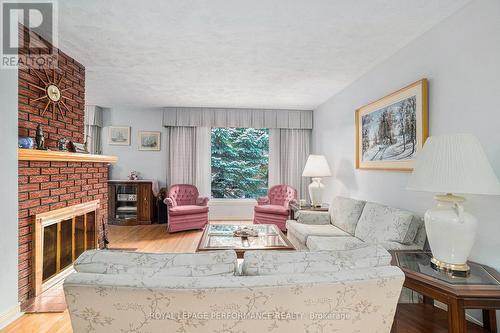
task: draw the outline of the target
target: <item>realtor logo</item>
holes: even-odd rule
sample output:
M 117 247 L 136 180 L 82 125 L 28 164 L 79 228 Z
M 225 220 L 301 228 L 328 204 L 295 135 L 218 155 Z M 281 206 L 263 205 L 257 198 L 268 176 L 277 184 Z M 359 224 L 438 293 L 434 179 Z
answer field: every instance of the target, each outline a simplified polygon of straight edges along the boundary
M 3 69 L 14 68 L 26 68 L 47 69 L 57 67 L 57 26 L 56 3 L 52 1 L 2 1 L 0 15 L 2 19 L 0 36 L 1 40 L 1 63 L 0 67 Z

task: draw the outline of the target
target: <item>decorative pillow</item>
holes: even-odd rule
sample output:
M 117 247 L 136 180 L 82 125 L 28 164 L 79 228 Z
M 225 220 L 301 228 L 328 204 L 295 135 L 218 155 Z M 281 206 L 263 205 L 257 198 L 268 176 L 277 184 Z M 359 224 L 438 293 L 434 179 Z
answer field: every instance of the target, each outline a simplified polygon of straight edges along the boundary
M 373 267 L 389 265 L 392 258 L 390 254 L 382 247 L 378 245 L 368 244 L 361 243 L 355 248 L 346 250 L 326 251 L 245 251 L 241 275 L 249 276 L 274 275 L 308 273 L 315 273 L 336 272 L 341 270 Z
M 421 219 L 415 218 L 413 213 L 375 203 L 367 202 L 364 208 L 355 231 L 355 236 L 366 242 L 374 242 L 392 241 L 404 244 L 410 244 L 414 241 L 417 231 L 421 224 Z
M 358 221 L 366 203 L 367 202 L 338 196 L 333 199 L 331 207 L 330 206 L 331 223 L 339 228 L 352 235 L 354 235 Z
M 421 247 L 421 249 L 427 250 L 426 246 L 427 234 L 426 236 L 425 224 L 423 218 L 419 218 L 420 222 L 420 226 L 417 231 L 417 233 L 413 242 Z
M 101 250 L 91 250 L 83 253 L 78 257 L 73 266 L 76 272 L 107 274 L 130 274 L 153 277 L 166 276 L 176 276 L 191 277 L 221 275 L 234 275 L 237 264 L 236 252 L 232 250 L 218 251 L 212 251 L 201 253 L 145 253 L 121 251 Z

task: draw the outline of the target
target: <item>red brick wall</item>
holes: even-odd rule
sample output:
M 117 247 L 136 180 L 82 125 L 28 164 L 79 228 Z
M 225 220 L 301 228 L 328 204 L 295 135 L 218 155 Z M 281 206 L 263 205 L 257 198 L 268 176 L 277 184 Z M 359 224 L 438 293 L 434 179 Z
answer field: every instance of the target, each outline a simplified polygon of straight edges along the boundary
M 103 237 L 102 223 L 107 223 L 107 206 L 108 192 L 107 188 L 108 172 L 108 163 L 76 162 L 61 162 L 19 161 L 19 298 L 21 302 L 33 296 L 33 268 L 32 264 L 34 228 L 34 215 L 41 213 L 93 200 L 100 199 L 100 213 L 97 220 L 100 246 L 103 246 Z
M 18 70 L 19 76 L 19 93 L 18 97 L 19 111 L 19 118 L 18 127 L 20 136 L 29 136 L 34 137 L 37 125 L 41 124 L 44 130 L 46 147 L 57 148 L 57 140 L 64 137 L 74 142 L 83 143 L 84 139 L 85 73 L 85 67 L 63 52 L 57 49 L 57 59 L 58 67 L 56 71 L 57 83 L 62 75 L 64 77 L 60 85 L 60 89 L 70 88 L 62 93 L 62 95 L 71 99 L 64 98 L 63 101 L 70 111 L 61 105 L 62 110 L 64 117 L 61 116 L 57 108 L 54 112 L 50 106 L 42 118 L 41 114 L 47 104 L 47 99 L 45 99 L 33 102 L 33 100 L 43 96 L 44 92 L 34 86 L 34 84 L 44 88 L 45 85 L 36 74 L 46 81 L 53 78 L 53 70 L 21 69 Z M 27 53 L 27 49 L 21 49 L 19 53 Z M 20 34 L 24 32 L 20 28 Z
M 97 220 L 100 246 L 103 245 L 102 223 L 107 223 L 107 191 L 108 167 L 107 163 L 100 163 L 19 161 L 18 173 L 19 181 L 19 301 L 22 302 L 33 296 L 34 289 L 33 282 L 33 246 L 34 218 L 36 214 L 98 199 L 100 200 L 100 215 Z M 58 114 L 57 109 L 54 115 L 51 110 L 40 116 L 47 101 L 33 102 L 33 100 L 41 96 L 41 91 L 28 83 L 45 86 L 36 75 L 33 69 L 18 69 L 19 79 L 19 135 L 35 137 L 35 128 L 40 122 L 44 129 L 47 147 L 55 149 L 58 139 L 64 137 L 75 142 L 83 143 L 84 127 L 85 68 L 75 60 L 58 50 L 58 79 L 62 73 L 64 78 L 61 85 L 63 89 L 69 87 L 63 94 L 75 101 L 65 101 L 71 112 L 64 110 L 65 119 Z M 36 71 L 44 79 L 45 71 Z

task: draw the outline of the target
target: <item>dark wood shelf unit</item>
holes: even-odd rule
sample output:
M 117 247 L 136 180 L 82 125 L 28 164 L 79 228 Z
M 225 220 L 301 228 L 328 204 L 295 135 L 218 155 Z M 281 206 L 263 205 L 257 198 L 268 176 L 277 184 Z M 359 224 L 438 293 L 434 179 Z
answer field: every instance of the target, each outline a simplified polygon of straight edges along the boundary
M 109 200 L 108 219 L 110 224 L 121 225 L 135 225 L 152 224 L 154 217 L 154 196 L 152 190 L 152 181 L 140 180 L 135 181 L 129 180 L 108 180 Z

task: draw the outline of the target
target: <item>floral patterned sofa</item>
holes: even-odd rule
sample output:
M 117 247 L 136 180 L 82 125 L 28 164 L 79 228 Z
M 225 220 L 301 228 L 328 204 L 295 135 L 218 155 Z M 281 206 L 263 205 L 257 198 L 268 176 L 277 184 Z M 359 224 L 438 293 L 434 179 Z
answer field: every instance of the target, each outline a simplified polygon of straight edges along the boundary
M 404 278 L 402 271 L 397 267 L 389 266 L 390 254 L 380 246 L 366 245 L 353 250 L 313 252 L 281 251 L 247 251 L 239 271 L 235 251 L 223 251 L 189 254 L 157 254 L 113 251 L 87 251 L 78 258 L 74 265 L 76 272 L 68 276 L 64 283 L 65 295 L 74 332 L 256 332 L 364 332 L 369 333 L 390 331 Z
M 334 250 L 355 248 L 365 243 L 378 244 L 389 250 L 420 250 L 424 248 L 426 240 L 426 233 L 422 218 L 410 212 L 371 202 L 367 202 L 338 196 L 333 199 L 328 212 L 300 211 L 296 214 L 296 220 L 287 220 L 287 237 L 297 250 L 309 250 L 313 251 L 324 250 Z

